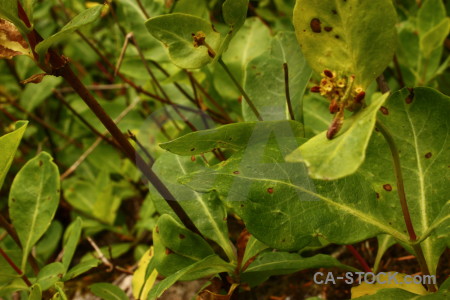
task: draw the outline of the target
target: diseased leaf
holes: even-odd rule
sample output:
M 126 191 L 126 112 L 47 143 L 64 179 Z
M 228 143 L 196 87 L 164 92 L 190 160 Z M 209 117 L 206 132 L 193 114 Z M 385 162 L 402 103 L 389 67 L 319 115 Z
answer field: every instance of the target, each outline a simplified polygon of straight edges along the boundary
M 265 121 L 287 120 L 291 119 L 288 108 L 287 103 L 285 75 L 283 64 L 287 63 L 289 77 L 288 78 L 290 96 L 294 117 L 300 121 L 300 113 L 302 106 L 302 101 L 304 92 L 311 75 L 311 68 L 307 65 L 293 32 L 279 32 L 272 40 L 272 47 L 263 54 L 253 59 L 247 64 L 245 72 L 245 89 L 247 93 L 252 100 Z M 247 104 L 243 101 L 242 106 L 244 119 L 247 121 L 256 121 L 256 117 Z
M 356 113 L 345 121 L 343 127 L 337 136 L 330 140 L 326 137 L 326 132 L 322 132 L 311 139 L 287 156 L 287 161 L 296 162 L 303 161 L 307 166 L 311 177 L 317 179 L 332 180 L 341 178 L 349 175 L 355 173 L 360 166 L 364 161 L 368 144 L 374 128 L 377 114 L 380 108 L 387 98 L 389 94 L 384 94 L 376 99 L 366 108 Z
M 0 18 L 8 21 L 12 23 L 20 30 L 22 34 L 29 32 L 30 30 L 19 17 L 18 15 L 17 0 L 2 0 L 2 2 L 0 6 Z
M 14 24 L 4 19 L 0 19 L 0 59 L 5 58 L 10 59 L 18 55 L 25 55 L 33 57 L 32 53 L 28 44 Z
M 213 129 L 189 134 L 164 145 L 166 149 L 183 155 L 189 155 L 194 151 L 207 152 L 214 148 L 226 148 L 238 151 L 225 161 L 206 170 L 180 177 L 179 181 L 200 192 L 214 192 L 243 219 L 250 233 L 262 242 L 273 248 L 287 250 L 299 250 L 309 244 L 315 237 L 320 236 L 331 242 L 343 244 L 351 244 L 377 235 L 382 232 L 388 233 L 403 241 L 408 241 L 408 237 L 403 233 L 404 225 L 392 226 L 388 223 L 392 220 L 384 218 L 385 208 L 378 205 L 375 193 L 361 175 L 357 174 L 333 182 L 315 181 L 309 178 L 305 165 L 301 163 L 286 163 L 283 158 L 306 141 L 294 133 L 302 128 L 299 123 L 290 121 L 266 122 L 232 124 Z M 242 139 L 228 141 L 235 131 L 241 131 Z M 400 209 L 394 217 L 400 219 Z M 356 227 L 360 229 L 356 231 L 350 229 Z
M 41 300 L 42 298 L 42 292 L 41 288 L 39 284 L 33 284 L 30 288 L 30 293 L 28 297 L 28 300 Z
M 21 267 L 24 270 L 29 253 L 31 249 L 47 230 L 54 216 L 59 203 L 60 191 L 60 184 L 58 167 L 54 164 L 51 156 L 47 152 L 42 152 L 26 163 L 16 176 L 11 187 L 11 191 L 9 197 L 9 211 L 12 223 L 16 230 L 23 249 L 23 257 Z
M 211 62 L 214 56 L 218 51 L 222 41 L 220 33 L 216 32 L 210 23 L 203 19 L 190 15 L 177 13 L 164 15 L 151 18 L 145 23 L 148 30 L 154 37 L 162 42 L 168 49 L 172 62 L 181 68 L 193 69 L 200 68 Z M 210 50 L 206 45 L 194 45 L 194 36 L 199 33 L 204 34 L 204 42 L 210 46 Z M 214 54 L 209 51 L 212 49 Z
M 4 135 L 0 137 L 0 182 L 0 190 L 2 186 L 4 181 L 4 180 L 13 160 L 18 147 L 24 133 L 26 129 L 28 122 L 26 121 L 20 121 L 15 124 L 15 130 L 12 132 Z
M 309 64 L 316 72 L 320 73 L 327 69 L 348 77 L 355 75 L 355 86 L 365 90 L 372 81 L 383 72 L 393 57 L 396 45 L 396 32 L 395 28 L 396 18 L 396 12 L 391 0 L 375 0 L 369 1 L 353 0 L 341 1 L 329 0 L 319 1 L 297 0 L 294 10 L 293 21 L 299 43 Z
M 58 32 L 38 43 L 35 49 L 36 52 L 39 56 L 42 60 L 49 48 L 71 35 L 74 32 L 82 27 L 93 23 L 99 18 L 101 13 L 104 6 L 102 5 L 98 5 L 91 8 L 85 10 L 75 17 L 68 23 Z
M 152 245 L 149 250 L 145 252 L 145 253 L 139 261 L 137 270 L 133 273 L 132 286 L 133 296 L 137 299 L 147 299 L 148 293 L 155 283 L 158 275 L 158 273 L 154 266 L 150 264 L 154 256 L 154 249 Z
M 450 127 L 450 98 L 430 88 L 416 88 L 412 90 L 404 89 L 393 94 L 385 104 L 384 113 L 379 113 L 378 118 L 387 128 L 392 135 L 399 151 L 407 201 L 416 234 L 420 237 L 429 237 L 421 243 L 431 274 L 435 273 L 439 258 L 449 241 L 450 189 L 448 189 L 448 167 L 450 163 L 449 151 L 450 147 L 449 131 Z M 375 132 L 368 148 L 365 164 L 361 167 L 361 171 L 372 184 L 373 188 L 378 194 L 379 205 L 386 208 L 384 215 L 388 215 L 401 210 L 397 193 L 391 154 L 386 142 L 379 132 Z M 388 219 L 397 226 L 404 222 L 402 217 L 393 216 Z M 433 233 L 436 229 L 439 233 L 439 228 L 445 229 L 439 234 Z

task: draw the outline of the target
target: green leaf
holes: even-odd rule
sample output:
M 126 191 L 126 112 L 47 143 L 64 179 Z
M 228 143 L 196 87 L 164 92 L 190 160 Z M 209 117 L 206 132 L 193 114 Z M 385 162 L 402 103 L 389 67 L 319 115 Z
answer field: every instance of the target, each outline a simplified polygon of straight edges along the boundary
M 36 0 L 24 0 L 23 3 L 23 7 L 25 12 L 30 20 L 31 24 L 33 24 L 33 13 L 34 7 Z
M 309 244 L 315 237 L 320 236 L 331 242 L 343 244 L 354 243 L 377 235 L 382 232 L 388 233 L 403 241 L 408 241 L 407 235 L 403 233 L 403 226 L 390 226 L 384 217 L 385 209 L 378 205 L 375 193 L 361 175 L 357 174 L 332 182 L 311 180 L 303 163 L 286 163 L 283 158 L 305 141 L 296 134 L 302 128 L 300 123 L 289 121 L 281 122 L 265 122 L 232 124 L 213 129 L 189 134 L 164 145 L 166 149 L 180 154 L 189 155 L 195 151 L 206 152 L 214 148 L 225 148 L 239 150 L 224 162 L 211 167 L 205 171 L 196 172 L 180 178 L 180 182 L 199 192 L 214 192 L 243 219 L 250 233 L 262 242 L 275 249 L 298 250 Z M 227 141 L 238 127 L 244 138 L 234 141 Z M 301 217 L 304 211 L 308 212 L 308 218 Z M 400 209 L 395 217 L 400 218 Z M 352 228 L 360 228 L 355 232 Z
M 49 98 L 53 94 L 52 90 L 58 86 L 62 82 L 62 78 L 53 76 L 45 76 L 43 80 L 38 84 L 27 84 L 23 92 L 20 97 L 20 102 L 24 109 L 31 112 L 37 107 L 42 104 L 43 101 Z
M 429 31 L 421 36 L 420 37 L 420 49 L 424 56 L 424 58 L 429 58 L 435 49 L 441 47 L 443 43 L 448 35 L 450 30 L 450 18 L 445 18 L 437 25 Z
M 377 238 L 378 244 L 377 253 L 374 264 L 373 270 L 374 274 L 378 272 L 380 263 L 383 256 L 388 249 L 395 244 L 395 241 L 391 236 L 383 234 L 384 235 L 379 235 Z
M 307 269 L 316 268 L 327 268 L 336 267 L 352 271 L 358 271 L 357 269 L 343 264 L 336 259 L 328 255 L 321 254 L 305 258 L 295 253 L 279 252 L 266 252 L 259 255 L 249 266 L 241 276 L 242 281 L 249 283 L 252 286 L 259 284 L 266 280 L 271 276 L 288 274 Z
M 22 34 L 28 33 L 30 30 L 19 17 L 18 15 L 17 0 L 2 0 L 2 3 L 0 7 L 0 18 L 6 19 L 12 23 L 20 30 Z
M 39 259 L 40 262 L 44 262 L 48 260 L 54 253 L 58 249 L 63 232 L 63 226 L 58 220 L 54 220 L 43 236 L 38 242 L 35 247 L 34 252 L 35 257 Z
M 4 180 L 13 160 L 18 147 L 24 133 L 26 129 L 28 122 L 26 121 L 20 121 L 15 124 L 15 130 L 12 132 L 7 134 L 0 137 L 0 150 L 1 148 L 0 157 L 0 190 L 2 186 L 4 181 Z
M 425 34 L 430 31 L 438 25 L 442 20 L 446 18 L 446 12 L 445 7 L 442 0 L 428 0 L 423 2 L 418 11 L 417 16 L 417 27 L 419 31 L 419 36 Z
M 389 95 L 385 94 L 375 99 L 367 108 L 356 113 L 345 121 L 342 129 L 336 137 L 330 140 L 326 137 L 326 131 L 317 135 L 301 146 L 287 157 L 287 161 L 296 162 L 303 161 L 308 166 L 309 174 L 312 178 L 318 179 L 331 180 L 338 179 L 349 175 L 355 173 L 364 161 L 366 150 L 375 125 L 376 117 L 378 111 Z
M 230 26 L 233 31 L 233 35 L 237 32 L 244 23 L 247 15 L 248 4 L 248 0 L 226 0 L 222 6 L 222 11 L 225 22 Z
M 90 285 L 89 288 L 93 294 L 105 300 L 127 300 L 129 299 L 124 291 L 117 286 L 109 283 L 97 283 Z
M 290 136 L 288 137 L 300 136 L 302 131 L 302 125 L 294 121 L 269 121 L 265 122 L 242 122 L 221 126 L 215 129 L 206 130 L 190 133 L 169 142 L 160 144 L 160 147 L 175 154 L 188 156 L 201 154 L 217 148 L 223 148 L 235 150 L 244 150 L 249 142 L 256 143 L 267 140 L 269 134 L 272 132 L 279 137 Z
M 42 292 L 41 288 L 39 284 L 33 284 L 30 288 L 30 293 L 28 297 L 28 300 L 41 300 L 42 298 Z
M 11 187 L 11 191 L 9 197 L 9 211 L 12 223 L 18 234 L 23 250 L 23 257 L 21 266 L 23 270 L 31 249 L 47 230 L 54 216 L 59 203 L 60 193 L 60 184 L 58 167 L 54 164 L 51 156 L 47 152 L 42 152 L 34 158 L 26 163 L 16 176 Z
M 226 208 L 217 197 L 211 197 L 211 195 L 198 193 L 183 185 L 177 183 L 177 178 L 181 175 L 185 175 L 205 168 L 204 163 L 200 158 L 192 161 L 190 157 L 182 157 L 169 153 L 164 153 L 157 159 L 152 168 L 155 173 L 164 183 L 169 189 L 199 230 L 205 237 L 214 241 L 222 247 L 230 261 L 236 260 L 234 247 L 228 237 L 228 231 L 226 219 L 227 215 Z M 177 217 L 164 199 L 154 189 L 150 189 L 151 196 L 158 210 L 162 214 L 168 214 L 177 219 Z
M 365 1 L 355 0 L 341 1 L 329 0 L 319 1 L 297 0 L 294 10 L 294 25 L 299 43 L 309 64 L 316 72 L 320 73 L 327 69 L 348 77 L 355 74 L 355 87 L 362 87 L 364 91 L 374 79 L 381 74 L 393 58 L 396 44 L 396 12 L 391 0 L 381 0 Z
M 258 240 L 253 236 L 251 236 L 246 246 L 244 256 L 242 260 L 242 264 L 245 265 L 249 259 L 253 258 L 254 257 L 264 250 L 269 248 L 269 247 Z
M 65 269 L 62 263 L 58 262 L 54 262 L 44 266 L 40 271 L 37 277 L 37 282 L 41 287 L 43 291 L 47 290 L 62 278 L 65 272 Z
M 91 8 L 85 10 L 79 14 L 75 17 L 68 23 L 58 32 L 38 43 L 35 49 L 36 53 L 40 56 L 40 59 L 44 59 L 43 58 L 48 49 L 57 43 L 60 42 L 69 36 L 74 32 L 82 27 L 93 23 L 99 18 L 101 13 L 104 6 L 102 5 L 98 5 Z
M 221 258 L 216 255 L 211 255 L 189 266 L 184 268 L 169 276 L 157 284 L 150 292 L 148 296 L 148 300 L 154 300 L 161 296 L 164 292 L 166 290 L 175 283 L 181 278 L 187 274 L 191 272 L 199 272 L 201 271 L 206 272 L 210 275 L 215 274 L 222 272 L 233 272 L 233 267 L 229 264 L 224 262 Z
M 285 87 L 285 75 L 283 64 L 286 63 L 288 67 L 289 78 L 288 79 L 290 95 L 294 116 L 298 120 L 300 120 L 303 96 L 306 86 L 309 81 L 311 74 L 311 68 L 307 65 L 293 32 L 279 32 L 272 40 L 272 46 L 268 51 L 250 61 L 246 67 L 244 88 L 258 109 L 265 121 L 280 120 L 287 120 L 291 119 L 288 109 Z M 242 105 L 243 116 L 246 121 L 256 121 L 256 118 L 245 101 Z
M 82 227 L 82 218 L 78 217 L 68 228 L 65 234 L 66 237 L 63 248 L 63 252 L 62 263 L 65 269 L 65 272 L 67 272 L 71 262 L 81 235 Z
M 178 13 L 164 15 L 151 18 L 145 23 L 148 30 L 153 36 L 164 44 L 168 49 L 172 62 L 181 68 L 193 69 L 202 67 L 214 60 L 208 53 L 208 48 L 203 45 L 195 48 L 194 43 L 193 36 L 199 32 L 203 32 L 206 37 L 205 42 L 217 53 L 222 41 L 220 33 L 216 32 L 210 23 L 203 19 L 194 16 Z
M 64 275 L 62 279 L 63 281 L 67 281 L 72 279 L 88 271 L 93 268 L 97 267 L 101 262 L 102 261 L 96 259 L 93 259 L 89 260 L 83 261 L 73 267 Z
M 450 205 L 448 203 L 450 196 L 447 177 L 449 161 L 448 149 L 450 148 L 449 130 L 450 126 L 450 98 L 430 88 L 416 88 L 411 92 L 406 89 L 394 93 L 385 104 L 384 113 L 379 113 L 378 118 L 387 128 L 392 135 L 399 150 L 407 201 L 416 234 L 420 237 L 428 237 L 421 245 L 431 273 L 435 273 L 439 257 L 449 243 L 449 230 L 445 230 L 440 234 L 432 233 L 440 228 L 449 228 Z M 379 197 L 378 201 L 380 206 L 386 208 L 385 217 L 394 211 L 401 211 L 397 194 L 396 180 L 393 174 L 392 157 L 386 142 L 377 131 L 373 136 L 368 150 L 365 164 L 361 167 L 361 171 L 372 184 Z M 392 215 L 389 220 L 395 227 L 403 223 L 402 217 Z

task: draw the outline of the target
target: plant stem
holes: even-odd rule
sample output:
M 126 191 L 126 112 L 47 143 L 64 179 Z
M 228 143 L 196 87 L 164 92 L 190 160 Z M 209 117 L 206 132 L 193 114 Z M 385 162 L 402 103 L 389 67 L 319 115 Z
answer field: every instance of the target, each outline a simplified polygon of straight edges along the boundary
M 372 272 L 372 270 L 369 266 L 368 264 L 358 251 L 357 251 L 353 245 L 346 245 L 346 247 L 358 261 L 363 268 L 365 272 Z
M 408 207 L 404 185 L 402 170 L 401 168 L 399 152 L 393 137 L 386 127 L 378 120 L 376 122 L 376 128 L 378 128 L 384 137 L 390 149 L 392 155 L 398 195 L 399 197 L 403 215 L 406 227 L 410 238 L 410 242 L 416 254 L 416 257 L 418 261 L 423 274 L 426 275 L 430 275 L 430 272 L 420 245 L 415 243 L 417 240 L 417 236 L 415 232 Z M 427 284 L 428 288 L 430 292 L 436 292 L 436 287 L 432 284 Z
M 238 89 L 255 115 L 259 121 L 263 121 L 263 119 L 258 111 L 256 107 L 247 94 L 241 85 L 234 76 L 220 57 L 218 61 L 222 67 Z
M 14 270 L 26 284 L 29 288 L 32 285 L 28 278 L 12 260 L 2 248 L 0 248 L 0 253 L 4 258 L 7 262 Z
M 291 120 L 295 120 L 294 114 L 293 110 L 290 96 L 289 79 L 289 72 L 287 63 L 283 63 L 284 77 L 285 89 L 285 93 L 287 105 Z

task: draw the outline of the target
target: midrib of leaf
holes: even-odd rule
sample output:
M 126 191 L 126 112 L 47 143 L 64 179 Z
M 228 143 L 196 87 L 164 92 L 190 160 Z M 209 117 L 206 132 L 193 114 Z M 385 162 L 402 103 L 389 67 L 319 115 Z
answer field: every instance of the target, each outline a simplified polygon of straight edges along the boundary
M 112 296 L 116 299 L 122 300 L 121 299 L 123 298 L 118 297 L 118 296 L 107 289 L 104 289 L 104 292 Z
M 365 222 L 375 226 L 382 230 L 383 232 L 388 233 L 394 237 L 405 242 L 409 242 L 409 238 L 404 234 L 398 231 L 391 227 L 385 225 L 381 222 L 377 220 L 372 217 L 352 208 L 342 204 L 333 201 L 333 200 L 311 191 L 284 181 L 269 179 L 255 178 L 239 175 L 239 178 L 247 179 L 253 181 L 258 181 L 276 183 L 290 187 L 301 191 L 307 193 L 320 199 L 324 201 L 328 204 L 337 208 L 340 210 L 359 218 Z M 235 177 L 229 174 L 221 173 L 222 176 Z
M 234 252 L 229 245 L 229 240 L 225 239 L 222 233 L 210 212 L 207 208 L 203 202 L 201 197 L 198 192 L 194 191 L 193 191 L 201 206 L 201 207 L 206 213 L 210 221 L 209 224 L 213 227 L 217 237 L 221 240 L 221 244 L 229 259 L 232 264 L 235 260 Z M 183 166 L 180 161 L 180 156 L 176 155 L 176 160 L 179 165 L 181 169 L 183 174 L 186 175 L 188 174 Z
M 38 195 L 36 201 L 36 206 L 33 214 L 31 226 L 28 228 L 30 229 L 26 243 L 23 246 L 23 255 L 22 259 L 21 270 L 25 270 L 26 263 L 29 252 L 32 234 L 33 233 L 37 218 L 37 213 L 41 204 L 42 194 L 42 190 L 44 183 L 44 176 L 40 176 L 39 190 L 37 191 L 41 191 Z
M 356 66 L 353 64 L 356 62 L 355 55 L 355 51 L 352 51 L 352 47 L 349 44 L 348 30 L 346 29 L 349 27 L 346 21 L 345 23 L 344 21 L 352 19 L 350 14 L 347 11 L 347 16 L 350 15 L 350 18 L 348 17 L 344 19 L 342 18 L 340 12 L 338 15 L 340 22 L 341 25 L 343 29 L 345 39 L 344 40 L 345 47 L 344 47 L 346 51 L 349 55 L 350 58 L 351 56 L 352 67 L 351 71 L 353 72 L 356 70 Z M 336 0 L 335 1 L 336 7 L 339 7 L 339 11 L 342 11 L 342 1 Z

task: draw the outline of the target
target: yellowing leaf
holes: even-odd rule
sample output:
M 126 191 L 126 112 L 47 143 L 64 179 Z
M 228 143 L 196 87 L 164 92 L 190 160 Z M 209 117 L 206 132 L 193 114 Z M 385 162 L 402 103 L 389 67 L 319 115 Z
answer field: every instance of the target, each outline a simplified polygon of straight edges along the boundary
M 147 299 L 147 296 L 150 290 L 153 286 L 156 280 L 158 273 L 156 269 L 153 269 L 148 277 L 146 277 L 148 266 L 154 256 L 153 245 L 142 257 L 139 262 L 138 267 L 133 276 L 132 281 L 132 290 L 134 298 L 139 299 Z
M 417 284 L 413 282 L 413 277 L 414 276 L 395 272 L 396 273 L 394 276 L 394 272 L 388 272 L 386 273 L 379 273 L 377 276 L 377 280 L 375 283 L 371 284 L 364 282 L 357 286 L 351 289 L 352 299 L 377 293 L 381 289 L 397 288 L 401 289 L 420 295 L 425 295 L 428 293 L 421 283 Z M 369 282 L 373 279 L 369 277 Z

